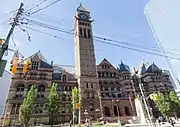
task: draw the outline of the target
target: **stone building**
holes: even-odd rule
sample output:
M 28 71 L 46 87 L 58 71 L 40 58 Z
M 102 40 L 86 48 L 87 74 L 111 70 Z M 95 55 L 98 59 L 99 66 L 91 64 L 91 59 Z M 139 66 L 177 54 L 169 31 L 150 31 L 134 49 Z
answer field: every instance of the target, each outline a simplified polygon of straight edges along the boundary
M 97 65 L 96 64 L 94 49 L 92 27 L 92 22 L 90 12 L 81 5 L 77 9 L 77 13 L 75 17 L 74 31 L 75 35 L 74 39 L 75 43 L 75 74 L 72 74 L 61 68 L 52 64 L 54 63 L 48 64 L 48 63 L 41 54 L 40 52 L 36 53 L 28 58 L 32 63 L 32 66 L 29 72 L 25 75 L 22 74 L 22 68 L 21 64 L 16 74 L 12 78 L 12 80 L 8 95 L 4 112 L 5 114 L 9 114 L 10 124 L 12 125 L 19 124 L 18 117 L 19 108 L 31 85 L 35 84 L 38 90 L 36 109 L 30 122 L 30 123 L 34 124 L 39 123 L 48 123 L 48 114 L 45 106 L 48 95 L 51 85 L 54 81 L 58 83 L 58 93 L 60 94 L 60 98 L 62 102 L 60 111 L 57 119 L 59 123 L 69 122 L 72 117 L 72 113 L 70 109 L 71 99 L 71 91 L 76 85 L 80 92 L 81 105 L 80 116 L 80 120 L 84 121 L 86 117 L 93 120 L 102 119 L 112 121 L 117 120 L 119 115 L 122 121 L 126 121 L 136 115 L 135 108 L 134 100 L 135 96 L 139 93 L 139 88 L 138 83 L 134 82 L 137 77 L 133 75 L 126 65 L 122 61 L 116 69 L 107 59 L 103 59 L 101 63 Z M 140 73 L 142 81 L 144 84 L 144 91 L 148 94 L 157 90 L 163 91 L 161 90 L 167 91 L 172 88 L 171 83 L 167 74 L 162 73 L 162 72 L 154 63 L 146 70 L 144 64 Z
M 18 71 L 12 78 L 12 80 L 11 85 L 9 89 L 8 98 L 6 102 L 6 107 L 4 111 L 5 113 L 3 114 L 10 114 L 9 117 L 11 126 L 12 125 L 19 124 L 18 117 L 19 110 L 21 103 L 22 105 L 23 100 L 31 86 L 31 85 L 35 85 L 36 86 L 38 90 L 37 95 L 37 101 L 36 106 L 33 117 L 30 122 L 31 123 L 44 123 L 48 123 L 49 120 L 47 110 L 46 112 L 45 106 L 52 82 L 54 81 L 58 83 L 58 87 L 57 89 L 62 103 L 61 108 L 59 112 L 58 121 L 61 122 L 70 121 L 71 113 L 71 91 L 76 85 L 77 87 L 77 81 L 74 75 L 67 72 L 63 69 L 60 68 L 59 70 L 46 62 L 44 58 L 42 56 L 40 52 L 38 52 L 28 58 L 32 63 L 32 66 L 29 72 L 25 75 L 21 73 L 22 71 L 22 67 L 23 66 L 19 65 Z
M 148 100 L 148 104 L 149 106 L 152 110 L 152 114 L 156 117 L 158 117 L 159 114 L 160 116 L 159 112 L 155 106 L 155 105 L 152 100 L 151 100 L 149 95 L 155 92 L 161 92 L 165 94 L 169 92 L 170 91 L 174 90 L 172 83 L 172 79 L 171 81 L 170 76 L 166 71 L 164 71 L 158 67 L 155 63 L 153 63 L 146 69 L 145 65 L 143 63 L 141 69 L 139 71 L 139 77 L 138 77 L 135 75 L 132 76 L 133 78 L 134 83 L 133 83 L 136 93 L 137 94 L 141 95 L 139 85 L 139 83 L 142 83 L 142 89 L 145 95 Z M 140 79 L 139 81 L 136 79 Z M 135 79 L 137 80 L 134 80 Z

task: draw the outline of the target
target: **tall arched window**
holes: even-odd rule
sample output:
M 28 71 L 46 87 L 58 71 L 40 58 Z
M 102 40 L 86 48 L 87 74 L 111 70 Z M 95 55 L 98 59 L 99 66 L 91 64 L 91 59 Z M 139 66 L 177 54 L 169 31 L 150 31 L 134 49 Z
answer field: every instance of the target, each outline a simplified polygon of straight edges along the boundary
M 110 117 L 111 116 L 110 113 L 110 109 L 107 107 L 104 108 L 105 114 L 106 117 Z
M 16 93 L 15 97 L 18 98 L 22 98 L 24 94 L 24 86 L 25 88 L 24 84 L 19 84 L 18 86 L 17 84 Z
M 84 33 L 84 38 L 87 38 L 86 29 L 86 28 L 83 29 Z
M 118 116 L 117 106 L 112 107 L 114 108 L 114 115 L 117 116 Z
M 91 38 L 91 32 L 89 28 L 87 32 L 88 32 L 88 38 Z

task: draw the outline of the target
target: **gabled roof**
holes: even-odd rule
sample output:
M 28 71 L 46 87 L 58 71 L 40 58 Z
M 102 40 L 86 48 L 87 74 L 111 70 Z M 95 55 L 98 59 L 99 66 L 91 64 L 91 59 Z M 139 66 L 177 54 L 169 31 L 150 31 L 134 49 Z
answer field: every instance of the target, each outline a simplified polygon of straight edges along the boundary
M 20 62 L 21 63 L 22 63 L 27 60 L 33 60 L 31 59 L 36 58 L 40 60 L 40 68 L 52 68 L 52 67 L 44 57 L 40 52 L 39 50 L 38 52 L 25 59 Z
M 27 60 L 31 60 L 31 59 L 36 57 L 41 60 L 47 63 L 48 63 L 48 62 L 40 52 L 39 50 L 38 52 L 32 55 L 21 61 L 22 62 L 26 61 Z
M 119 66 L 118 70 L 121 72 L 126 72 L 124 71 L 129 72 L 130 71 L 128 66 L 126 65 L 121 61 L 121 65 L 120 63 Z
M 41 60 L 40 64 L 40 68 L 53 68 L 51 65 Z
M 77 11 L 88 12 L 89 14 L 89 12 L 86 8 L 85 9 L 82 5 L 81 3 L 77 9 Z
M 105 64 L 105 63 L 112 66 L 110 62 L 105 58 L 104 58 L 99 65 Z
M 47 63 L 49 62 L 45 59 L 45 58 L 41 53 L 39 50 L 38 52 L 31 56 L 31 58 L 36 57 L 37 57 L 41 60 Z
M 115 68 L 105 57 L 98 66 L 105 65 L 105 64 L 109 66 L 110 67 L 115 69 Z
M 156 71 L 160 71 L 160 70 L 154 63 L 148 67 L 147 72 L 151 73 L 152 72 Z

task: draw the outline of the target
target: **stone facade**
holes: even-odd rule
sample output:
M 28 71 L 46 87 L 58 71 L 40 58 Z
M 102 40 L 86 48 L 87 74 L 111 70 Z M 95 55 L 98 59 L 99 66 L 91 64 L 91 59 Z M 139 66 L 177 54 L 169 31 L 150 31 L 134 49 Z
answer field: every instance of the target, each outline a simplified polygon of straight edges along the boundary
M 142 69 L 138 71 L 140 77 L 138 77 L 134 74 L 132 74 L 128 68 L 122 61 L 116 69 L 107 59 L 103 59 L 99 65 L 96 65 L 94 50 L 92 28 L 90 17 L 90 13 L 85 8 L 80 5 L 77 10 L 77 14 L 75 17 L 75 61 L 76 75 L 72 74 L 63 69 L 52 64 L 48 64 L 42 56 L 40 52 L 36 53 L 28 58 L 32 63 L 32 67 L 29 72 L 25 75 L 22 74 L 22 66 L 20 63 L 17 73 L 13 76 L 7 99 L 5 108 L 4 110 L 5 114 L 9 114 L 10 124 L 12 125 L 19 124 L 18 117 L 19 108 L 22 103 L 25 96 L 26 96 L 27 92 L 32 84 L 36 85 L 38 92 L 36 108 L 30 123 L 34 124 L 39 123 L 48 123 L 48 114 L 45 106 L 48 95 L 52 82 L 54 81 L 58 83 L 58 92 L 62 103 L 58 118 L 57 119 L 59 123 L 69 122 L 72 117 L 72 113 L 70 109 L 71 101 L 71 91 L 75 86 L 79 88 L 80 93 L 81 105 L 80 115 L 82 121 L 86 117 L 90 119 L 95 120 L 102 118 L 106 120 L 112 121 L 117 120 L 119 114 L 121 120 L 126 120 L 132 118 L 132 116 L 136 116 L 135 108 L 134 99 L 139 92 L 139 78 L 144 85 L 143 89 L 147 96 L 151 93 L 155 91 L 160 91 L 167 92 L 172 89 L 172 86 L 168 75 L 162 72 L 154 63 L 146 69 L 143 63 Z M 84 115 L 85 109 L 88 113 L 87 117 Z

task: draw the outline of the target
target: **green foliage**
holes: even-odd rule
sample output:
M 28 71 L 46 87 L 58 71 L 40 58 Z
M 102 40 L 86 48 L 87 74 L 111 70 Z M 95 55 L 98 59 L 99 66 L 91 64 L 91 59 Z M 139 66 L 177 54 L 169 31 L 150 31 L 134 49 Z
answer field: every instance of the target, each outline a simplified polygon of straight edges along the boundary
M 72 101 L 73 109 L 77 108 L 76 107 L 76 103 L 79 103 L 79 93 L 77 87 L 75 87 L 72 91 L 72 99 L 73 97 Z
M 166 118 L 175 114 L 177 116 L 179 115 L 179 111 L 178 113 L 180 106 L 180 101 L 175 92 L 173 91 L 172 90 L 169 94 L 165 94 L 161 93 L 160 92 L 156 94 L 156 99 L 154 99 L 155 104 L 158 109 L 163 115 L 165 118 L 166 116 Z
M 76 109 L 76 104 L 79 103 L 79 92 L 76 86 L 72 91 L 72 106 L 73 110 L 74 122 L 77 123 L 78 121 L 78 115 L 79 109 Z
M 156 99 L 155 101 L 154 99 L 154 101 L 156 105 L 156 106 L 161 113 L 162 113 L 164 117 L 169 117 L 170 109 L 171 111 L 171 106 L 168 98 L 163 95 L 162 93 L 158 93 Z
M 174 114 L 178 117 L 180 117 L 180 110 L 179 112 L 180 106 L 180 102 L 179 98 L 178 98 L 176 93 L 173 91 L 172 90 L 169 94 L 169 96 L 171 103 L 171 107 L 173 110 Z
M 19 119 L 21 123 L 22 123 L 24 127 L 28 127 L 28 124 L 31 117 L 33 113 L 35 105 L 37 94 L 37 90 L 33 84 L 31 87 L 31 88 L 27 94 L 26 98 L 24 99 L 23 103 L 20 107 L 19 114 Z
M 58 96 L 57 89 L 57 83 L 52 82 L 54 83 L 52 84 L 50 92 L 48 98 L 48 105 L 47 106 L 49 114 L 49 121 L 52 126 L 55 124 L 57 119 L 56 120 L 57 117 L 60 105 L 59 94 Z

